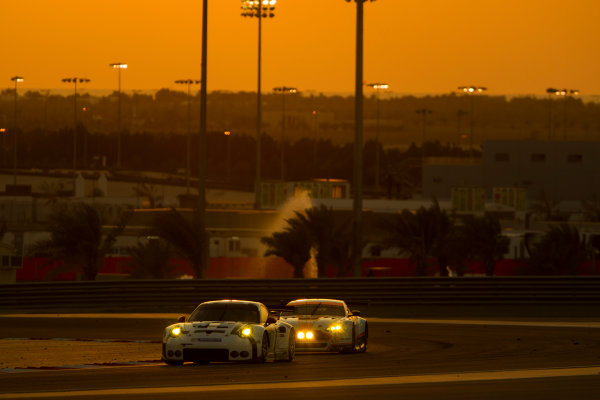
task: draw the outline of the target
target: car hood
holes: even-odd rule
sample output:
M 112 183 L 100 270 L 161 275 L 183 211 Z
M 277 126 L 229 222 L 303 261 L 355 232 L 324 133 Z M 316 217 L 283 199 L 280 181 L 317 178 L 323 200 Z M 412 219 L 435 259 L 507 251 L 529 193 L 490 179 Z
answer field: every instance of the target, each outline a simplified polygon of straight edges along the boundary
M 187 322 L 178 324 L 182 329 L 183 333 L 190 336 L 199 337 L 216 337 L 227 336 L 236 332 L 241 326 L 248 325 L 252 325 L 254 324 L 231 321 L 195 321 L 193 322 Z
M 281 320 L 293 326 L 297 329 L 319 328 L 326 329 L 331 325 L 344 319 L 344 317 L 324 316 L 291 316 L 289 317 L 282 317 Z

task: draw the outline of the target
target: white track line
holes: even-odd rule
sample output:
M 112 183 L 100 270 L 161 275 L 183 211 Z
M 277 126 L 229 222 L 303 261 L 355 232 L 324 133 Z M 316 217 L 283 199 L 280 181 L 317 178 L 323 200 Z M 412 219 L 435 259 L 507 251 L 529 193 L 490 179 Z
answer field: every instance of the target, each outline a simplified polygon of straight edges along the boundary
M 422 324 L 437 324 L 460 325 L 482 325 L 505 326 L 518 326 L 541 327 L 581 328 L 592 328 L 596 329 L 600 328 L 600 322 L 591 321 L 587 322 L 577 321 L 524 321 L 502 320 L 484 320 L 480 319 L 466 320 L 440 319 L 416 319 L 394 318 L 368 318 L 368 321 L 384 323 L 399 323 Z
M 209 392 L 241 391 L 246 390 L 261 390 L 323 388 L 358 386 L 421 384 L 450 383 L 484 381 L 549 378 L 583 376 L 591 376 L 600 374 L 600 366 L 593 367 L 563 368 L 550 369 L 474 372 L 405 376 L 324 380 L 284 382 L 276 382 L 249 384 L 233 384 L 221 385 L 137 388 L 115 389 L 81 390 L 54 392 L 24 393 L 10 393 L 0 394 L 0 399 L 68 398 L 73 397 L 97 397 L 106 398 L 119 395 L 170 394 L 205 394 Z

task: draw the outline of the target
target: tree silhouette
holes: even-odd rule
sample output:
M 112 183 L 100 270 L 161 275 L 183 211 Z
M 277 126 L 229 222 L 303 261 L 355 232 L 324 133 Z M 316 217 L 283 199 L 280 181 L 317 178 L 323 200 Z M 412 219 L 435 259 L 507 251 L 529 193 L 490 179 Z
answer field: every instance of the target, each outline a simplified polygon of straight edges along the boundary
M 565 274 L 575 275 L 579 266 L 585 261 L 588 253 L 588 246 L 584 239 L 581 238 L 577 228 L 565 223 L 558 225 L 551 225 L 539 241 L 531 246 L 532 251 L 529 263 L 531 273 L 543 275 L 552 275 Z
M 169 244 L 162 239 L 152 238 L 145 242 L 141 242 L 134 246 L 127 248 L 127 252 L 131 258 L 125 261 L 124 265 L 130 268 L 132 278 L 144 278 L 163 279 L 169 277 L 175 268 L 170 265 L 172 251 Z
M 348 232 L 348 220 L 339 225 L 335 220 L 333 209 L 324 205 L 317 207 L 308 208 L 302 212 L 295 211 L 295 218 L 299 223 L 309 234 L 312 248 L 314 248 L 316 253 L 315 257 L 318 270 L 318 276 L 322 277 L 326 275 L 326 266 L 333 265 L 338 269 L 338 275 L 343 274 L 350 252 L 349 246 L 350 240 Z
M 155 217 L 153 225 L 153 231 L 160 237 L 172 245 L 178 254 L 190 261 L 192 269 L 196 278 L 200 279 L 204 277 L 205 272 L 202 268 L 204 253 L 205 243 L 208 239 L 206 232 L 200 229 L 199 216 L 197 211 L 193 212 L 191 220 L 186 219 L 181 213 L 172 208 L 170 210 Z
M 501 260 L 503 256 L 508 250 L 509 239 L 501 234 L 502 230 L 498 218 L 491 214 L 487 213 L 481 217 L 469 215 L 464 218 L 464 225 L 463 229 L 464 239 L 468 241 L 469 247 L 469 255 L 473 258 L 482 262 L 485 272 L 487 276 L 492 276 L 494 273 L 496 261 Z
M 275 232 L 270 236 L 261 238 L 261 242 L 269 247 L 264 256 L 278 256 L 282 258 L 293 267 L 294 273 L 294 278 L 303 278 L 303 268 L 310 258 L 310 253 L 312 245 L 310 234 L 304 225 L 297 219 L 292 218 L 285 221 L 289 224 L 281 232 Z
M 408 253 L 411 261 L 415 264 L 415 273 L 418 277 L 427 275 L 427 263 L 428 257 L 433 256 L 439 243 L 440 231 L 439 221 L 440 217 L 435 205 L 428 209 L 422 207 L 414 213 L 405 209 L 398 215 L 380 221 L 378 224 L 384 236 L 381 242 L 381 248 L 397 248 Z
M 50 216 L 48 228 L 50 239 L 38 241 L 31 246 L 28 253 L 37 256 L 42 256 L 48 258 L 44 265 L 50 264 L 58 261 L 64 263 L 57 270 L 72 270 L 81 272 L 84 280 L 94 280 L 103 262 L 104 256 L 110 251 L 117 237 L 123 230 L 129 217 L 129 213 L 124 213 L 116 227 L 104 234 L 100 215 L 96 209 L 86 203 L 77 203 L 72 208 L 66 207 L 61 208 Z

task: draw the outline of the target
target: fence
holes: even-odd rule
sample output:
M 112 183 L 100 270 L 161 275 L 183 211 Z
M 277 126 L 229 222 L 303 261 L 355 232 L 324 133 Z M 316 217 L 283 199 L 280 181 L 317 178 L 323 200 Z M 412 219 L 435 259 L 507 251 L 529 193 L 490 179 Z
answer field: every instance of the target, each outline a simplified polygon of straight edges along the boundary
M 592 277 L 511 277 L 425 278 L 387 278 L 374 278 L 254 280 L 241 279 L 197 280 L 147 280 L 71 282 L 20 283 L 0 286 L 0 313 L 40 313 L 149 312 L 171 312 L 188 313 L 200 302 L 217 299 L 229 298 L 261 301 L 271 308 L 284 305 L 287 301 L 298 298 L 336 298 L 345 300 L 351 308 L 373 309 L 379 307 L 389 307 L 444 306 L 448 307 L 493 306 L 566 306 L 570 307 L 589 306 L 600 310 L 600 278 Z

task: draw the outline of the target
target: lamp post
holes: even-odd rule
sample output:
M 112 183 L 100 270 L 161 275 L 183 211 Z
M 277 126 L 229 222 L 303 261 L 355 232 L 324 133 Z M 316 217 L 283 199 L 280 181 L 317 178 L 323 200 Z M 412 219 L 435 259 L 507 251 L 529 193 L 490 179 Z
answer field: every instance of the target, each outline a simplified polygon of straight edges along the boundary
M 355 124 L 353 180 L 354 186 L 353 215 L 353 246 L 352 261 L 353 275 L 357 277 L 362 276 L 362 232 L 363 228 L 362 209 L 362 189 L 363 143 L 363 19 L 364 3 L 369 0 L 354 0 L 356 4 L 356 49 L 355 72 Z M 353 0 L 346 0 L 347 3 Z
M 118 63 L 112 63 L 108 65 L 113 68 L 118 70 L 118 105 L 117 128 L 117 160 L 116 165 L 119 170 L 121 167 L 121 69 L 127 69 L 128 65 L 125 63 Z
M 462 134 L 462 123 L 461 125 L 463 115 L 467 114 L 466 110 L 458 109 L 457 112 L 457 146 L 461 148 L 462 151 L 462 146 L 461 144 L 463 135 Z
M 276 0 L 242 0 L 242 10 L 241 15 L 245 17 L 256 17 L 258 20 L 258 61 L 257 84 L 257 115 L 256 138 L 256 167 L 255 190 L 255 208 L 260 208 L 261 200 L 261 189 L 260 185 L 261 177 L 261 60 L 262 46 L 261 42 L 262 32 L 262 18 L 273 18 Z
M 425 108 L 421 108 L 423 109 L 417 109 L 416 112 L 419 115 L 421 115 L 421 164 L 424 165 L 425 155 L 425 149 L 426 129 L 427 115 L 430 115 L 432 112 L 432 110 Z
M 201 271 L 207 271 L 209 266 L 210 248 L 210 240 L 209 233 L 206 229 L 206 163 L 207 111 L 207 73 L 208 9 L 208 0 L 203 0 L 202 23 L 201 63 L 200 90 L 200 118 L 198 144 L 198 207 L 198 228 L 204 235 L 202 246 Z
M 13 184 L 16 185 L 17 183 L 17 109 L 18 87 L 18 83 L 24 82 L 24 78 L 20 76 L 15 76 L 10 79 L 14 82 L 14 110 L 13 133 Z
M 191 85 L 200 83 L 199 80 L 186 79 L 184 80 L 176 80 L 175 83 L 187 85 L 187 119 L 186 126 L 187 124 L 186 145 L 186 193 L 189 194 L 190 188 L 190 181 L 191 159 Z
M 466 95 L 470 97 L 470 127 L 469 142 L 471 157 L 473 157 L 474 135 L 474 99 L 476 94 L 480 94 L 486 91 L 487 89 L 486 87 L 470 86 L 459 86 L 457 89 L 463 91 Z
M 580 94 L 580 91 L 576 89 L 561 89 L 549 88 L 545 91 L 549 94 L 549 141 L 552 136 L 552 96 L 560 96 L 564 98 L 563 109 L 563 140 L 566 141 L 567 135 L 566 131 L 567 119 L 567 102 L 569 96 L 576 96 Z
M 276 87 L 272 90 L 281 93 L 282 101 L 282 112 L 281 135 L 281 145 L 280 170 L 281 180 L 285 182 L 285 101 L 286 93 L 297 93 L 297 89 L 292 87 L 281 86 L 283 87 Z
M 231 131 L 224 131 L 224 135 L 226 140 L 226 179 L 227 183 L 231 183 L 231 145 L 230 141 Z
M 385 83 L 372 83 L 366 85 L 375 90 L 376 100 L 376 121 L 375 144 L 375 187 L 378 192 L 380 188 L 380 145 L 379 141 L 380 121 L 380 91 L 389 89 L 389 85 Z
M 73 78 L 63 78 L 61 82 L 69 83 L 73 83 L 74 87 L 74 114 L 73 137 L 73 173 L 76 174 L 77 164 L 77 83 L 85 83 L 90 82 L 90 79 L 84 78 L 79 78 L 75 77 Z
M 313 148 L 313 168 L 315 173 L 317 172 L 318 168 L 317 169 L 318 159 L 318 135 L 319 125 L 318 118 L 320 111 L 314 108 L 311 113 L 312 115 L 312 128 L 314 141 Z

